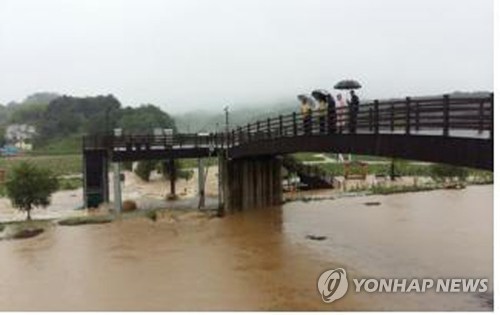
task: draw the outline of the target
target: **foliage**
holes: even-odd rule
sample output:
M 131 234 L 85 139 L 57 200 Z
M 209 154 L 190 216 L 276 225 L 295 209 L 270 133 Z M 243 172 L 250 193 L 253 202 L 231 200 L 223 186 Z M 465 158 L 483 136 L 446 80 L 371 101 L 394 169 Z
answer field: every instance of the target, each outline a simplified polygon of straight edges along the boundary
M 59 190 L 74 190 L 79 188 L 82 187 L 83 183 L 81 178 L 59 178 L 58 181 L 58 186 Z
M 124 161 L 126 162 L 122 162 L 121 165 L 122 168 L 127 171 L 132 171 L 133 169 L 133 161 Z
M 435 181 L 440 181 L 457 180 L 462 182 L 467 179 L 469 173 L 468 169 L 462 167 L 458 167 L 446 164 L 433 164 L 430 169 L 431 169 L 431 175 Z
M 112 95 L 103 96 L 79 98 L 75 97 L 65 96 L 58 98 L 51 102 L 44 113 L 44 121 L 38 124 L 40 135 L 42 141 L 50 138 L 77 133 L 87 133 L 92 134 L 99 133 L 103 133 L 110 129 L 115 125 L 120 107 L 119 101 Z
M 47 169 L 40 168 L 28 162 L 23 162 L 14 168 L 11 175 L 6 184 L 7 194 L 14 207 L 27 212 L 27 220 L 31 219 L 30 211 L 35 207 L 44 207 L 49 206 L 51 194 L 58 189 L 58 182 L 56 177 Z
M 47 105 L 54 100 L 60 97 L 60 95 L 56 93 L 48 92 L 38 92 L 30 95 L 25 98 L 22 103 L 24 105 L 39 104 L 43 104 Z
M 35 147 L 33 151 L 29 152 L 30 155 L 60 155 L 77 154 L 81 154 L 82 148 L 82 137 L 79 135 L 69 135 L 65 136 L 59 136 L 55 138 L 47 140 Z
M 180 169 L 178 170 L 177 171 L 177 178 L 180 179 L 184 179 L 187 181 L 188 181 L 193 177 L 194 173 L 195 172 L 191 169 Z
M 2 130 L 10 124 L 26 124 L 34 126 L 37 133 L 33 140 L 35 152 L 39 154 L 65 154 L 81 152 L 81 136 L 85 134 L 95 134 L 111 132 L 113 128 L 119 127 L 123 129 L 125 133 L 152 133 L 154 128 L 170 128 L 175 130 L 175 124 L 173 118 L 156 106 L 149 104 L 134 108 L 130 107 L 122 108 L 120 103 L 113 95 L 89 97 L 83 97 L 61 96 L 54 93 L 41 92 L 29 96 L 21 103 L 12 103 L 7 106 L 0 105 L 0 144 L 2 144 Z
M 33 163 L 42 168 L 50 169 L 57 176 L 69 175 L 76 174 L 81 174 L 82 170 L 82 155 L 61 155 L 59 156 L 31 156 L 11 158 L 4 158 L 0 159 L 0 169 L 5 169 L 7 174 L 9 174 L 16 167 L 25 162 Z
M 3 147 L 6 143 L 5 132 L 6 134 L 6 128 L 1 126 L 0 127 L 0 147 Z
M 397 161 L 396 164 L 397 174 L 401 176 L 430 176 L 430 168 L 429 164 L 418 164 L 400 161 Z M 367 164 L 367 174 L 376 174 L 382 176 L 390 176 L 390 163 L 379 163 L 375 164 Z M 344 176 L 344 164 L 340 163 L 322 163 L 316 165 L 330 174 L 336 176 Z M 351 173 L 356 174 L 356 167 L 353 167 Z
M 174 161 L 174 165 L 176 174 L 176 180 L 179 179 L 183 179 L 187 181 L 191 179 L 193 177 L 194 173 L 195 172 L 191 169 L 195 166 L 189 168 L 185 168 L 184 166 L 187 160 L 188 165 L 194 163 L 191 161 L 196 161 L 196 166 L 197 168 L 197 163 L 196 159 L 182 160 L 177 159 Z M 157 171 L 163 174 L 164 178 L 168 180 L 170 180 L 170 175 L 169 164 L 167 163 L 159 163 L 157 166 Z
M 140 177 L 141 179 L 145 181 L 149 181 L 151 172 L 156 169 L 156 165 L 158 164 L 158 161 L 150 160 L 146 160 L 142 161 L 139 161 L 134 171 L 136 175 Z
M 128 107 L 123 109 L 120 113 L 120 117 L 117 123 L 118 127 L 122 128 L 124 133 L 148 134 L 152 132 L 154 128 L 170 128 L 175 130 L 175 124 L 173 119 L 159 108 L 150 104 L 142 105 L 137 108 Z
M 197 168 L 198 166 L 198 159 L 194 158 L 189 158 L 191 159 L 181 159 L 180 158 L 178 167 L 182 169 L 188 169 Z M 218 164 L 217 158 L 216 157 L 213 157 L 209 158 L 205 158 L 203 162 L 204 167 L 216 165 Z

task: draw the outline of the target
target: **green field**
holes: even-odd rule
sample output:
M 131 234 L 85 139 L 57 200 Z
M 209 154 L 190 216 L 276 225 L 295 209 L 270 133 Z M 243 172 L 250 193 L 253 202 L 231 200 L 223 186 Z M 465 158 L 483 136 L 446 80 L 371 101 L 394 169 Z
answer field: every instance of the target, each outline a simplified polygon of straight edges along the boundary
M 301 152 L 303 153 L 296 153 L 291 155 L 297 160 L 303 162 L 308 162 L 317 161 L 317 162 L 326 160 L 322 157 L 320 156 L 316 156 L 319 154 L 317 153 Z
M 6 169 L 7 175 L 12 168 L 24 161 L 30 162 L 34 164 L 39 167 L 50 169 L 56 176 L 60 176 L 78 174 L 82 173 L 82 155 L 55 155 L 53 156 L 28 156 L 16 157 L 0 158 L 0 169 Z

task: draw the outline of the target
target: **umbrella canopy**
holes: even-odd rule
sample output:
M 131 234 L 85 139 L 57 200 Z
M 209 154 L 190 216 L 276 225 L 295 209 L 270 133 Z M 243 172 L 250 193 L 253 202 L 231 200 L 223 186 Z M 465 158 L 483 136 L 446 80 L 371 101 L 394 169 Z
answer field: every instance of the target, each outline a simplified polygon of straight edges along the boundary
M 328 91 L 321 89 L 317 89 L 319 90 L 314 90 L 311 94 L 314 98 L 315 99 L 318 101 L 326 102 L 330 94 Z
M 298 95 L 297 97 L 302 103 L 306 103 L 313 104 L 313 99 L 307 95 L 303 94 Z
M 334 87 L 335 89 L 344 90 L 350 90 L 357 89 L 361 88 L 361 84 L 358 82 L 354 80 L 341 80 L 343 81 L 339 81 Z

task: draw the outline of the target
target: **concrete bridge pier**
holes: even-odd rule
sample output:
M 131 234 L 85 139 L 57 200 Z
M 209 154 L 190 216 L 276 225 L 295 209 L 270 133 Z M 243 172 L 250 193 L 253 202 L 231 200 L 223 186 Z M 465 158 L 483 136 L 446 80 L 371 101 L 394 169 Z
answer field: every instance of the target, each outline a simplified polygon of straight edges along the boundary
M 113 165 L 113 174 L 114 196 L 114 208 L 115 212 L 120 213 L 122 212 L 122 206 L 121 185 L 120 162 L 114 162 Z
M 108 171 L 108 154 L 106 150 L 85 150 L 83 160 L 83 177 L 84 181 L 83 185 L 84 193 L 84 208 L 97 208 L 100 204 L 109 202 Z
M 163 162 L 163 165 L 164 169 L 168 175 L 170 186 L 170 193 L 167 197 L 167 199 L 175 199 L 176 197 L 176 186 L 177 174 L 175 166 L 175 161 L 174 159 L 170 159 L 168 160 Z
M 203 158 L 199 158 L 198 161 L 198 187 L 199 203 L 198 208 L 200 209 L 204 207 L 205 205 L 205 174 L 204 167 Z
M 248 209 L 266 207 L 281 204 L 282 200 L 282 177 L 281 173 L 282 163 L 282 159 L 272 156 L 264 156 L 260 157 L 243 159 L 224 160 L 223 167 L 223 188 L 224 210 L 226 213 Z

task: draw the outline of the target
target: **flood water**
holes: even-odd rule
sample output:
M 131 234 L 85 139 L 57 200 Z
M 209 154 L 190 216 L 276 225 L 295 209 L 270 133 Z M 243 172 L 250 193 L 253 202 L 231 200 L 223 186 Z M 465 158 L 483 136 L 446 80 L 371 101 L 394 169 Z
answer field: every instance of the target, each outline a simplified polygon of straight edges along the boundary
M 493 186 L 476 186 L 461 190 L 451 190 L 381 196 L 358 197 L 310 202 L 292 202 L 276 208 L 240 212 L 223 218 L 208 218 L 200 213 L 164 214 L 157 223 L 144 218 L 121 221 L 106 225 L 65 227 L 58 226 L 35 238 L 26 240 L 0 241 L 0 309 L 5 310 L 385 310 L 491 310 L 492 295 L 445 293 L 383 293 L 373 294 L 352 292 L 331 304 L 324 304 L 316 288 L 318 277 L 325 269 L 345 267 L 350 277 L 369 277 L 438 278 L 442 277 L 489 278 L 488 288 L 493 288 Z M 309 234 L 328 237 L 323 242 L 305 238 Z M 380 202 L 379 206 L 366 206 L 365 202 Z

